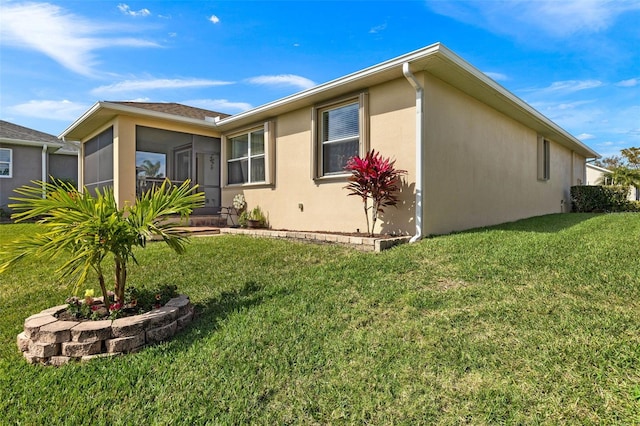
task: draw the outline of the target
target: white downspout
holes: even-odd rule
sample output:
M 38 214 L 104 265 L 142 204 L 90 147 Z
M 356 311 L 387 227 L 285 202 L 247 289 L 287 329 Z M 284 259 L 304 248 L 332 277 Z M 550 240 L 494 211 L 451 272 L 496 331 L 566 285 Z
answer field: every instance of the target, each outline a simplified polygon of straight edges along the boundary
M 422 166 L 423 154 L 424 130 L 424 90 L 410 70 L 410 64 L 406 61 L 403 65 L 403 73 L 405 77 L 416 91 L 416 179 L 415 188 L 416 192 L 415 205 L 415 215 L 416 233 L 410 240 L 410 244 L 416 242 L 422 238 L 423 213 L 422 204 L 422 188 L 424 179 Z
M 42 198 L 46 198 L 46 187 L 45 183 L 47 180 L 47 154 L 48 146 L 45 144 L 43 144 L 42 152 L 41 167 L 41 173 L 42 179 L 41 177 L 42 185 Z

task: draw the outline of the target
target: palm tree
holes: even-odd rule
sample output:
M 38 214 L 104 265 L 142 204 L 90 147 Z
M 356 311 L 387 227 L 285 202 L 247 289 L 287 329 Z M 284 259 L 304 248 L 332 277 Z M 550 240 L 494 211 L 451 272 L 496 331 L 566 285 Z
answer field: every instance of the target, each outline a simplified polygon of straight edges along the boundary
M 640 189 L 640 169 L 632 169 L 628 167 L 621 166 L 612 169 L 610 173 L 605 173 L 601 179 L 602 183 L 610 183 L 614 185 L 618 185 L 623 186 L 628 188 L 632 186 Z
M 158 236 L 178 254 L 184 253 L 187 239 L 176 230 L 176 224 L 167 222 L 167 217 L 178 215 L 184 217 L 192 213 L 193 209 L 204 205 L 204 193 L 197 193 L 188 180 L 178 187 L 165 180 L 160 187 L 146 192 L 132 205 L 126 205 L 119 210 L 116 202 L 113 189 L 109 187 L 95 191 L 95 198 L 89 191 L 79 192 L 70 184 L 59 182 L 52 183 L 34 182 L 37 187 L 23 186 L 15 191 L 23 197 L 11 198 L 19 203 L 9 205 L 16 213 L 11 217 L 17 221 L 36 219 L 44 226 L 44 231 L 33 237 L 15 241 L 8 246 L 9 251 L 1 254 L 8 258 L 0 267 L 0 273 L 28 255 L 47 259 L 64 258 L 64 262 L 58 270 L 63 277 L 76 278 L 76 294 L 78 288 L 86 279 L 91 270 L 95 271 L 105 301 L 108 300 L 105 275 L 102 265 L 103 260 L 110 255 L 114 261 L 114 292 L 117 300 L 123 303 L 127 278 L 129 260 L 136 262 L 133 247 L 145 247 L 148 240 L 153 236 Z M 46 197 L 42 197 L 42 187 L 46 189 Z
M 160 160 L 154 163 L 147 159 L 146 159 L 139 165 L 140 171 L 144 172 L 144 176 L 152 178 L 159 178 L 164 177 L 160 173 L 161 164 Z

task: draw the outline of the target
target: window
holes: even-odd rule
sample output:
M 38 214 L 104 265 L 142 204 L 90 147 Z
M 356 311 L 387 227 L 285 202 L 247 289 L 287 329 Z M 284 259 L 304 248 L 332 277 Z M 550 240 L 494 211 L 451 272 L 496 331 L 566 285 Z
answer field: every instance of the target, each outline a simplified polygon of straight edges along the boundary
M 538 135 L 538 180 L 545 181 L 550 180 L 550 142 L 542 137 Z
M 12 178 L 12 150 L 7 148 L 0 148 L 0 178 Z
M 317 122 L 314 127 L 315 132 L 315 154 L 314 177 L 327 177 L 345 175 L 344 169 L 349 159 L 366 151 L 367 147 L 367 131 L 366 92 L 357 97 L 340 101 L 327 105 L 323 105 L 314 109 L 314 118 Z
M 265 183 L 265 131 L 263 128 L 232 137 L 228 139 L 228 149 L 229 157 L 227 161 L 227 174 L 228 184 L 261 183 Z

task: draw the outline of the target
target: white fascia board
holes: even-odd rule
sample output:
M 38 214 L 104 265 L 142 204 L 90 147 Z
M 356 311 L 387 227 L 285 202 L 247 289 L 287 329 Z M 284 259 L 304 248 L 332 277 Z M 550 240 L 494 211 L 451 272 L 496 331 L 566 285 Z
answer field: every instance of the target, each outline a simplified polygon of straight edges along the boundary
M 254 116 L 258 116 L 263 113 L 268 113 L 273 110 L 279 109 L 322 93 L 330 90 L 339 88 L 382 72 L 398 68 L 399 72 L 399 77 L 402 77 L 401 68 L 403 63 L 407 62 L 411 62 L 416 59 L 430 55 L 438 51 L 442 46 L 439 42 L 429 46 L 390 60 L 322 84 L 311 88 L 263 105 L 247 111 L 219 120 L 217 124 L 221 127 L 229 127 L 239 121 L 249 119 Z
M 426 47 L 348 75 L 263 105 L 253 109 L 219 120 L 216 124 L 223 130 L 231 130 L 234 126 L 245 125 L 252 120 L 264 119 L 270 116 L 275 116 L 306 101 L 310 102 L 314 97 L 321 96 L 323 92 L 335 90 L 372 77 L 381 73 L 398 69 L 398 78 L 402 78 L 402 67 L 404 63 L 415 64 L 419 70 L 429 71 L 429 63 L 423 62 L 421 67 L 421 62 L 433 56 L 456 68 L 490 89 L 497 96 L 502 98 L 501 102 L 511 108 L 516 108 L 532 120 L 537 123 L 539 128 L 544 130 L 549 138 L 555 140 L 555 135 L 565 140 L 563 145 L 569 144 L 577 147 L 590 158 L 596 158 L 600 155 L 524 101 L 499 84 L 449 49 L 441 43 L 436 43 Z M 478 98 L 487 103 L 487 99 Z
M 64 140 L 67 135 L 76 128 L 83 122 L 101 108 L 102 102 L 98 101 L 90 108 L 62 132 L 57 138 Z

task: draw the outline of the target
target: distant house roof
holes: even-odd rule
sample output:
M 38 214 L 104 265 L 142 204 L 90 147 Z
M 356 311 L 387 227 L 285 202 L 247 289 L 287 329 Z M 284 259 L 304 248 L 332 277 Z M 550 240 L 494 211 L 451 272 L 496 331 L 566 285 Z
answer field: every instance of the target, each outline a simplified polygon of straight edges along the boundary
M 47 152 L 62 154 L 77 155 L 77 147 L 60 141 L 56 136 L 33 129 L 2 120 L 0 120 L 0 143 L 25 146 L 36 146 L 41 147 L 47 145 Z
M 180 116 L 203 120 L 208 117 L 212 118 L 217 117 L 224 118 L 229 117 L 229 114 L 222 113 L 195 107 L 185 105 L 176 103 L 156 103 L 134 102 L 113 101 L 112 104 L 124 105 L 148 110 Z
M 51 143 L 61 145 L 60 141 L 56 136 L 12 123 L 0 119 L 0 139 L 10 141 L 27 141 L 47 143 Z

